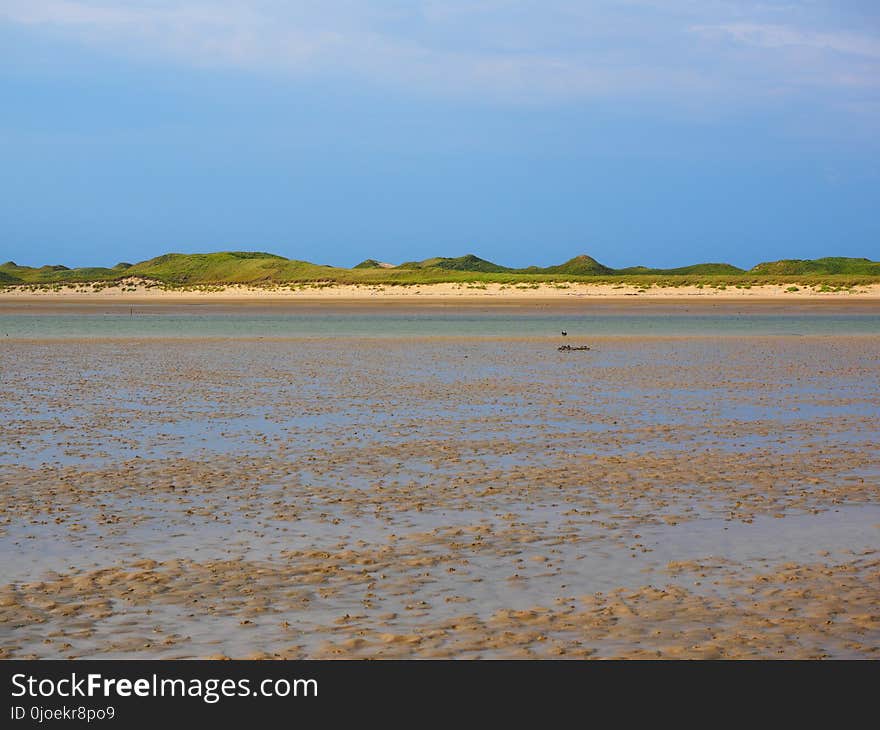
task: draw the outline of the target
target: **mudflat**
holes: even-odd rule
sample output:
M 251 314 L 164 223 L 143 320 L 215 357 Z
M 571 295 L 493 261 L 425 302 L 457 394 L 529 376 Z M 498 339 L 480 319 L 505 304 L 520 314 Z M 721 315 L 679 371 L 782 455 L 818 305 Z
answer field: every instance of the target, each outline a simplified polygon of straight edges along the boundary
M 786 657 L 878 657 L 880 647 L 880 335 L 845 336 L 567 337 L 571 345 L 590 344 L 589 352 L 557 352 L 558 339 L 534 337 L 173 339 L 0 339 L 0 657 L 186 658 L 195 657 Z

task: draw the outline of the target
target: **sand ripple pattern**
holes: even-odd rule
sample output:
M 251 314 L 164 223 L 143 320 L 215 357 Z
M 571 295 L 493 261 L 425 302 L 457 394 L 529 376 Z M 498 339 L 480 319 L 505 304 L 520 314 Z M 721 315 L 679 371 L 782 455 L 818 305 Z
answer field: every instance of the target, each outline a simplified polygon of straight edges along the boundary
M 556 340 L 536 338 L 85 340 L 3 342 L 0 362 L 0 657 L 483 657 L 876 657 L 880 654 L 880 337 L 810 337 L 594 338 L 589 352 L 559 353 Z

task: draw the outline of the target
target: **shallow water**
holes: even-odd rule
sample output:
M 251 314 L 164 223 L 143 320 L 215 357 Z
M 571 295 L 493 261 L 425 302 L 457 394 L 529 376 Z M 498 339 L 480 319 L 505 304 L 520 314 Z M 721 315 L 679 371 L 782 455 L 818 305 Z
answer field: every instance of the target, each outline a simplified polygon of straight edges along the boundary
M 0 648 L 5 656 L 286 656 L 505 656 L 561 650 L 616 657 L 654 650 L 695 656 L 708 625 L 714 650 L 750 656 L 866 656 L 878 645 L 876 565 L 870 557 L 880 545 L 880 374 L 876 336 L 596 337 L 589 353 L 557 353 L 555 339 L 517 338 L 373 337 L 273 339 L 10 339 L 0 345 Z M 633 615 L 616 614 L 617 591 L 632 591 Z M 673 613 L 646 586 L 678 592 Z M 794 565 L 803 592 L 794 598 L 786 565 Z M 778 630 L 753 624 L 778 614 Z M 585 614 L 574 608 L 601 593 Z M 661 641 L 650 632 L 671 625 Z
M 133 308 L 131 313 L 23 314 L 0 314 L 0 337 L 20 338 L 147 337 L 249 337 L 485 337 L 554 336 L 564 329 L 572 338 L 609 335 L 710 335 L 715 336 L 880 334 L 880 314 L 802 314 L 788 315 L 751 313 L 729 314 L 625 314 L 566 311 L 507 314 L 502 311 L 460 312 L 436 312 L 396 311 L 352 313 L 336 312 L 299 314 L 295 312 L 250 314 L 177 314 L 154 311 L 138 311 Z

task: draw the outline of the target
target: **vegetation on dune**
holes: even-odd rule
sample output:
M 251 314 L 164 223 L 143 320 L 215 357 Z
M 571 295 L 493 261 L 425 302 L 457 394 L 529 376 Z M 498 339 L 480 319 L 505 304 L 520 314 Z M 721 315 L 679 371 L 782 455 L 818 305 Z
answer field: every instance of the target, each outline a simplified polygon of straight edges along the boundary
M 600 274 L 609 274 L 614 273 L 614 270 L 601 264 L 590 256 L 586 255 L 580 255 L 571 259 L 560 265 L 537 269 L 534 267 L 525 271 L 533 270 L 539 273 L 554 274 L 563 274 L 579 276 L 588 276 Z
M 751 269 L 750 273 L 775 275 L 844 274 L 849 275 L 880 276 L 880 262 L 875 262 L 865 258 L 827 257 L 813 260 L 802 260 L 794 259 L 760 263 Z
M 20 266 L 11 261 L 0 265 L 0 281 L 11 280 L 6 283 L 31 283 L 54 282 L 86 282 L 111 280 L 120 276 L 120 272 L 101 267 L 92 267 L 73 269 L 60 265 L 50 266 L 44 266 L 37 268 Z
M 122 281 L 136 279 L 165 287 L 198 287 L 237 284 L 277 286 L 329 286 L 334 284 L 391 285 L 410 285 L 450 282 L 479 288 L 491 283 L 521 287 L 534 287 L 544 282 L 563 287 L 569 282 L 588 282 L 635 286 L 644 289 L 654 286 L 749 287 L 762 284 L 796 284 L 821 286 L 823 291 L 833 291 L 880 280 L 880 263 L 860 258 L 834 258 L 764 262 L 747 271 L 722 263 L 708 263 L 669 269 L 637 267 L 614 270 L 583 254 L 557 266 L 516 269 L 499 265 L 472 255 L 451 258 L 441 257 L 389 267 L 374 259 L 368 259 L 351 269 L 323 266 L 261 252 L 220 252 L 205 254 L 167 254 L 135 264 L 123 262 L 112 267 L 70 268 L 60 265 L 35 267 L 20 266 L 11 261 L 0 265 L 0 286 L 28 285 L 46 288 L 68 285 L 115 286 Z
M 639 266 L 616 270 L 616 274 L 623 275 L 686 275 L 707 276 L 730 275 L 737 276 L 746 273 L 742 269 L 726 263 L 704 263 L 669 269 L 658 269 Z
M 472 254 L 455 258 L 449 258 L 437 257 L 418 262 L 406 262 L 396 267 L 403 269 L 424 269 L 435 268 L 449 270 L 488 273 L 552 274 L 562 274 L 578 276 L 589 276 L 599 274 L 611 274 L 614 270 L 601 264 L 591 257 L 586 255 L 579 255 L 560 265 L 542 268 L 535 266 L 519 269 L 503 266 L 480 258 Z
M 418 262 L 405 262 L 396 267 L 400 269 L 428 269 L 433 268 L 452 271 L 463 271 L 487 273 L 501 273 L 514 271 L 513 269 L 490 262 L 471 254 L 455 258 L 437 257 Z
M 122 272 L 124 277 L 139 277 L 171 284 L 216 284 L 281 282 L 295 280 L 301 277 L 314 278 L 314 274 L 329 268 L 315 265 L 307 262 L 287 259 L 273 254 L 257 252 L 222 252 L 207 254 L 168 254 L 143 262 L 135 264 Z

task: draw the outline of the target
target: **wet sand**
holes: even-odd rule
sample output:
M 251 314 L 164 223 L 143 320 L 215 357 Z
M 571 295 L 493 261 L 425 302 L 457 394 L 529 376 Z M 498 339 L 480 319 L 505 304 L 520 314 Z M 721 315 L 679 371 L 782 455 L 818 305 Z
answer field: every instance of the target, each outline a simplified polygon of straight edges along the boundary
M 875 657 L 880 653 L 880 337 L 592 337 L 589 352 L 559 353 L 553 338 L 41 340 L 6 340 L 0 347 L 0 656 L 49 658 L 334 657 L 811 657 Z
M 25 297 L 5 298 L 0 294 L 0 315 L 73 315 L 77 314 L 136 315 L 182 315 L 195 314 L 228 315 L 356 313 L 371 314 L 388 312 L 413 314 L 499 312 L 521 315 L 549 312 L 563 314 L 587 313 L 640 315 L 657 314 L 682 315 L 686 314 L 735 316 L 753 314 L 783 315 L 880 314 L 880 298 L 852 297 L 784 299 L 776 297 L 731 299 L 720 297 L 695 298 L 669 297 L 661 299 L 649 297 L 623 300 L 616 298 L 541 298 L 521 299 L 513 297 L 445 299 L 441 297 L 410 298 L 406 300 L 390 298 L 358 299 L 290 299 L 266 297 L 221 299 L 183 297 L 163 299 L 149 298 L 118 299 L 110 297 L 82 297 L 67 299 L 47 297 Z

